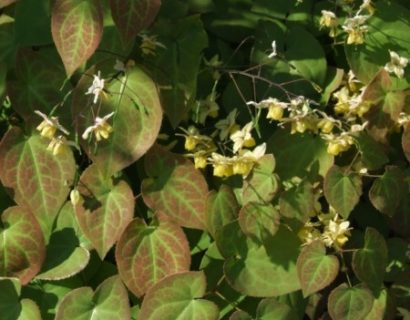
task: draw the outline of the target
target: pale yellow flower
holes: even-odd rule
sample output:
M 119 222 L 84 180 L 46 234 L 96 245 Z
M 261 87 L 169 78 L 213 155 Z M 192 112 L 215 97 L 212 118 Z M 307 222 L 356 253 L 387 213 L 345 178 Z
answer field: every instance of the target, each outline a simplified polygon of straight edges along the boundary
M 398 78 L 402 78 L 404 74 L 404 67 L 405 69 L 408 63 L 408 59 L 404 57 L 399 56 L 396 52 L 392 51 L 389 50 L 390 58 L 392 60 L 385 65 L 384 69 L 390 73 L 394 73 Z
M 69 132 L 59 123 L 58 118 L 59 117 L 48 117 L 43 113 L 37 110 L 33 111 L 38 115 L 43 118 L 43 121 L 37 126 L 36 130 L 40 131 L 40 135 L 49 139 L 53 139 L 57 131 L 58 130 L 59 130 L 68 136 Z
M 350 222 L 346 220 L 339 219 L 337 213 L 332 220 L 329 220 L 327 225 L 325 225 L 324 231 L 322 235 L 322 240 L 325 245 L 329 247 L 333 246 L 339 250 L 348 240 L 348 236 L 350 236 L 350 232 L 351 228 L 349 228 Z
M 104 86 L 104 79 L 101 78 L 101 74 L 99 70 L 97 75 L 93 75 L 94 79 L 91 86 L 90 86 L 85 94 L 86 95 L 90 95 L 90 94 L 94 95 L 93 104 L 97 103 L 99 95 L 103 92 Z
M 342 27 L 345 32 L 348 33 L 347 44 L 362 44 L 364 41 L 364 34 L 368 31 L 368 27 L 364 24 L 367 20 L 370 17 L 366 15 L 356 15 L 355 17 L 349 18 L 346 19 Z
M 229 135 L 234 133 L 235 131 L 239 130 L 239 126 L 236 123 L 237 109 L 233 109 L 228 115 L 227 118 L 218 121 L 215 125 L 215 126 L 220 132 L 219 131 L 219 136 L 220 140 L 225 140 Z
M 208 160 L 212 163 L 213 167 L 213 175 L 219 177 L 228 177 L 233 175 L 233 162 L 231 158 L 227 157 L 224 156 L 217 153 L 212 153 L 212 157 Z
M 68 150 L 69 149 L 68 146 L 69 144 L 67 140 L 64 136 L 60 135 L 60 136 L 52 138 L 47 148 L 48 151 L 51 151 L 54 156 L 62 154 L 65 154 Z
M 88 139 L 90 134 L 94 133 L 96 140 L 99 141 L 103 138 L 104 139 L 108 139 L 108 138 L 110 134 L 113 130 L 110 124 L 107 123 L 107 120 L 113 116 L 114 112 L 111 113 L 101 118 L 97 116 L 94 121 L 94 124 L 86 129 L 82 135 L 82 139 L 86 140 Z
M 265 155 L 266 149 L 266 143 L 263 143 L 255 148 L 253 151 L 247 150 L 240 155 L 235 157 L 232 159 L 233 165 L 233 174 L 242 175 L 244 179 L 249 175 L 255 164 Z
M 157 36 L 155 35 L 149 35 L 145 33 L 141 34 L 140 35 L 140 36 L 142 40 L 140 47 L 141 51 L 142 51 L 143 55 L 151 55 L 155 56 L 156 54 L 157 48 L 161 48 L 165 49 L 166 47 L 165 45 L 158 41 L 157 40 Z
M 233 152 L 235 153 L 237 152 L 244 147 L 248 147 L 246 148 L 252 147 L 255 145 L 255 141 L 251 134 L 251 132 L 253 128 L 253 124 L 254 123 L 250 122 L 249 123 L 245 125 L 242 129 L 237 131 L 230 135 L 230 139 L 234 142 L 233 148 Z

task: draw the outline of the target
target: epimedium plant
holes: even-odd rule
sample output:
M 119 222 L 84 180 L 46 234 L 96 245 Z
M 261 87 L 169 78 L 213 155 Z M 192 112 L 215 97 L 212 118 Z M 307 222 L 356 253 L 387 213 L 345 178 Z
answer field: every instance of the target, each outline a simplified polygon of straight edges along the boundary
M 410 4 L 403 0 L 275 0 L 213 0 L 0 0 L 0 133 L 0 319 L 305 319 L 389 319 L 410 317 L 410 243 L 409 181 L 410 141 L 409 80 Z

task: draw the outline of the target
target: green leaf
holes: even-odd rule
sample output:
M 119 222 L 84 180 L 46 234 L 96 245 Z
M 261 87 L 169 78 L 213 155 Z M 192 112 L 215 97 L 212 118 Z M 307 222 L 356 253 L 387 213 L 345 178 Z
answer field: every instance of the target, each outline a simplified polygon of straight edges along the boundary
M 369 121 L 367 128 L 370 135 L 377 141 L 386 142 L 386 136 L 390 130 L 394 127 L 405 104 L 405 100 L 406 96 L 404 91 L 395 89 L 393 85 L 393 81 L 387 71 L 382 68 L 379 72 L 366 88 L 361 99 L 372 105 L 369 111 L 365 115 L 365 119 Z
M 158 146 L 154 146 L 150 151 L 145 158 L 145 164 L 147 172 L 150 177 L 143 180 L 141 188 L 143 198 L 145 203 L 152 209 L 163 213 L 170 217 L 179 225 L 191 228 L 201 229 L 205 229 L 206 213 L 206 202 L 208 190 L 207 183 L 200 171 L 196 169 L 191 161 L 179 155 L 174 154 Z
M 19 49 L 16 59 L 16 79 L 8 81 L 9 85 L 8 91 L 12 104 L 12 108 L 27 121 L 38 125 L 43 120 L 38 115 L 34 114 L 34 110 L 39 110 L 46 114 L 50 112 L 56 104 L 60 103 L 63 99 L 65 92 L 57 89 L 63 85 L 65 78 L 64 68 L 57 61 L 57 55 L 55 50 L 48 50 L 34 51 L 31 49 Z M 57 113 L 61 113 L 59 108 Z
M 402 136 L 402 147 L 405 155 L 408 161 L 410 162 L 410 124 L 407 124 L 404 129 Z
M 324 182 L 324 192 L 326 199 L 329 203 L 343 218 L 347 219 L 350 213 L 358 203 L 362 192 L 362 184 L 361 177 L 357 174 L 353 172 L 350 172 L 337 166 L 333 166 L 326 175 Z
M 20 281 L 14 278 L 0 278 L 0 314 L 2 320 L 42 320 L 38 306 L 31 300 L 25 299 L 20 300 L 19 298 L 21 290 L 21 286 Z
M 364 45 L 345 45 L 345 51 L 347 59 L 351 68 L 360 81 L 366 84 L 370 82 L 379 70 L 379 68 L 385 65 L 390 59 L 388 49 L 395 51 L 401 56 L 407 56 L 408 52 L 408 45 L 410 42 L 410 11 L 394 2 L 378 2 L 376 6 L 376 12 L 368 21 L 367 25 L 369 30 L 365 37 Z
M 18 0 L 0 0 L 0 8 L 3 8 L 7 6 L 12 4 Z
M 280 214 L 285 217 L 297 219 L 303 223 L 307 221 L 309 217 L 309 215 L 315 212 L 315 196 L 313 190 L 313 186 L 306 180 L 301 182 L 298 186 L 293 187 L 286 191 L 281 194 L 279 200 L 280 210 Z
M 230 187 L 226 185 L 222 185 L 218 191 L 211 191 L 208 195 L 206 206 L 207 229 L 210 234 L 215 238 L 217 231 L 221 229 L 223 226 L 237 218 L 239 210 L 239 205 L 237 200 L 233 191 Z
M 104 173 L 108 177 L 139 159 L 154 143 L 160 129 L 162 117 L 162 112 L 156 86 L 149 76 L 137 67 L 129 68 L 125 74 L 114 77 L 113 68 L 115 61 L 110 59 L 89 69 L 82 77 L 75 90 L 72 103 L 72 112 L 77 133 L 80 137 L 88 127 L 94 124 L 96 115 L 102 117 L 114 111 L 114 116 L 108 121 L 112 126 L 113 131 L 107 140 L 96 142 L 94 137 L 89 140 L 81 139 L 81 144 L 90 159 L 100 167 Z M 97 103 L 93 104 L 93 97 L 84 94 L 93 82 L 93 75 L 97 74 L 98 69 L 106 81 L 105 89 L 109 94 L 101 93 Z
M 277 296 L 292 292 L 300 289 L 300 285 L 297 274 L 296 267 L 296 261 L 299 251 L 300 242 L 296 235 L 285 227 L 281 225 L 274 236 L 264 241 L 263 245 L 255 243 L 244 235 L 239 226 L 238 222 L 232 222 L 224 227 L 218 235 L 216 239 L 218 247 L 225 258 L 224 271 L 226 277 L 228 281 L 234 289 L 246 295 L 258 297 L 270 297 Z M 275 281 L 267 281 L 267 279 L 275 279 Z
M 229 318 L 229 320 L 252 320 L 252 317 L 247 313 L 243 311 L 239 310 L 236 310 Z
M 243 187 L 243 191 L 242 200 L 243 204 L 251 202 L 255 202 L 268 203 L 272 200 L 279 189 L 279 185 L 277 176 L 273 172 L 275 165 L 275 160 L 273 155 L 265 155 L 259 160 L 257 164 L 253 169 L 250 175 L 244 180 Z
M 365 283 L 376 292 L 380 289 L 383 283 L 384 275 L 386 270 L 388 255 L 387 246 L 383 236 L 375 229 L 368 227 L 366 229 L 364 241 L 365 241 L 363 248 L 358 250 L 353 253 L 352 267 L 354 272 L 358 279 Z
M 326 144 L 320 137 L 309 134 L 290 134 L 288 130 L 284 130 L 278 129 L 268 141 L 267 153 L 273 153 L 275 157 L 277 165 L 275 170 L 282 180 L 287 180 L 296 177 L 304 178 L 307 174 L 315 176 L 320 175 L 324 177 L 329 168 L 333 165 L 334 157 L 328 154 Z
M 240 210 L 238 222 L 243 232 L 248 236 L 257 241 L 263 242 L 265 239 L 269 239 L 274 236 L 277 231 L 279 227 L 280 221 L 280 217 L 278 212 L 271 204 L 265 205 L 251 202 L 247 204 Z
M 13 277 L 18 277 L 23 285 L 27 284 L 39 272 L 45 256 L 45 247 L 44 240 L 40 226 L 31 212 L 27 208 L 15 206 L 7 209 L 0 215 L 0 276 Z
M 373 303 L 374 298 L 369 290 L 360 286 L 350 287 L 349 288 L 347 284 L 343 283 L 331 292 L 328 301 L 328 307 L 329 313 L 332 319 L 337 320 L 359 320 L 364 319 L 368 315 L 371 310 Z
M 132 42 L 139 32 L 150 25 L 156 16 L 161 6 L 161 0 L 110 0 L 110 4 L 112 16 L 115 23 L 120 32 L 122 40 L 125 46 Z
M 95 319 L 96 315 L 102 319 L 124 320 L 131 319 L 130 310 L 127 291 L 118 276 L 114 276 L 107 279 L 99 285 L 95 292 L 89 287 L 83 287 L 70 291 L 62 300 L 58 306 L 55 320 L 64 320 L 68 319 L 77 320 Z
M 156 50 L 156 55 L 151 59 L 146 59 L 150 69 L 155 71 L 154 78 L 158 84 L 165 87 L 161 92 L 161 100 L 163 104 L 164 111 L 170 121 L 172 126 L 176 128 L 181 120 L 185 118 L 187 113 L 191 106 L 192 100 L 196 97 L 197 77 L 201 60 L 201 51 L 207 47 L 207 37 L 199 15 L 193 15 L 185 18 L 170 20 L 159 20 L 151 31 L 159 36 L 159 40 L 166 48 L 166 50 L 160 48 Z
M 14 57 L 17 45 L 15 41 L 14 32 L 14 18 L 11 17 L 4 14 L 0 15 L 0 61 L 4 61 L 8 63 L 14 63 Z
M 218 319 L 219 312 L 217 306 L 212 302 L 202 298 L 206 291 L 206 280 L 203 272 L 187 272 L 169 276 L 165 278 L 150 289 L 147 293 L 143 301 L 139 315 L 141 319 L 147 320 L 158 319 L 164 320 L 185 319 L 193 319 L 214 320 Z
M 356 140 L 363 164 L 367 169 L 372 170 L 380 169 L 383 165 L 387 163 L 389 160 L 384 149 L 382 145 L 377 142 L 369 135 L 365 132 L 361 132 L 357 137 L 356 135 Z
M 47 280 L 58 280 L 70 277 L 82 271 L 88 264 L 90 257 L 89 251 L 81 246 L 80 243 L 77 232 L 73 225 L 61 225 L 61 224 L 54 229 L 49 242 L 46 248 L 46 258 L 40 272 L 36 277 L 36 279 Z M 66 202 L 59 214 L 59 220 L 61 215 L 68 215 L 73 216 L 74 214 L 73 206 L 70 202 Z
M 56 0 L 53 4 L 51 25 L 52 29 L 52 35 L 54 42 L 61 57 L 68 76 L 71 76 L 77 68 L 81 66 L 95 51 L 101 39 L 103 31 L 103 14 L 101 2 L 97 0 Z
M 288 305 L 273 298 L 268 299 L 263 299 L 259 304 L 257 308 L 256 315 L 256 320 L 269 320 L 273 319 L 288 320 L 294 320 L 298 319 L 298 318 L 292 309 Z
M 119 273 L 124 282 L 132 293 L 139 297 L 145 294 L 147 290 L 157 283 L 165 277 L 174 274 L 189 271 L 191 261 L 189 244 L 184 233 L 180 227 L 173 223 L 166 220 L 160 220 L 158 227 L 155 225 L 147 226 L 143 220 L 137 218 L 130 223 L 122 235 L 117 245 L 115 255 Z
M 395 212 L 399 205 L 403 195 L 406 186 L 403 180 L 403 172 L 397 167 L 392 166 L 388 166 L 383 176 L 375 179 L 371 188 L 370 187 L 369 196 L 370 201 L 376 209 L 385 214 L 391 217 L 395 214 Z
M 382 319 L 393 319 L 395 315 L 396 307 L 394 303 L 392 295 L 387 289 L 382 289 L 384 290 L 381 290 L 377 298 L 374 300 L 372 308 L 370 312 L 366 317 L 365 320 Z
M 343 80 L 343 77 L 345 74 L 344 70 L 339 68 L 328 66 L 326 78 L 324 88 L 322 93 L 320 102 L 324 105 L 327 105 L 330 99 L 333 92 L 338 88 L 339 88 Z
M 109 250 L 117 241 L 133 217 L 134 211 L 134 198 L 132 190 L 124 180 L 116 181 L 112 179 L 106 179 L 97 166 L 91 164 L 83 173 L 80 179 L 78 189 L 84 200 L 80 201 L 75 207 L 77 220 L 82 231 L 101 257 L 102 260 Z
M 52 43 L 52 39 L 50 27 L 49 0 L 25 0 L 24 1 L 20 1 L 16 4 L 15 15 L 15 36 L 20 46 L 36 46 L 50 44 Z
M 320 241 L 316 241 L 304 247 L 297 260 L 297 269 L 304 297 L 306 297 L 325 288 L 333 282 L 338 274 L 339 270 L 339 261 L 335 255 L 326 255 L 326 249 Z
M 54 156 L 49 150 L 46 150 L 49 141 L 39 135 L 25 136 L 19 128 L 13 126 L 5 135 L 0 144 L 0 178 L 4 187 L 9 189 L 15 202 L 20 205 L 28 207 L 34 213 L 42 228 L 46 241 L 51 233 L 51 227 L 59 211 L 66 200 L 69 192 L 69 184 L 73 182 L 75 171 L 75 163 L 71 150 L 62 154 Z

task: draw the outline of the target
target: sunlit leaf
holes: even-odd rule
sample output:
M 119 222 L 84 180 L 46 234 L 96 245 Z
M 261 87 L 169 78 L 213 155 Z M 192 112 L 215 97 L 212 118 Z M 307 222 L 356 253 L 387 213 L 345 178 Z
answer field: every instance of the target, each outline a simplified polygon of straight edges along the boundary
M 17 206 L 8 208 L 0 215 L 0 276 L 13 277 L 19 278 L 23 285 L 27 284 L 39 272 L 45 256 L 45 247 L 44 240 L 40 226 L 31 212 L 27 208 Z
M 113 18 L 120 32 L 120 34 L 124 44 L 126 45 L 134 39 L 138 33 L 140 31 L 150 25 L 159 11 L 161 4 L 161 0 L 110 0 L 110 5 Z
M 19 298 L 21 290 L 21 285 L 18 279 L 12 278 L 0 278 L 0 315 L 2 320 L 42 320 L 38 306 L 30 299 L 24 299 L 20 300 Z
M 389 216 L 393 216 L 400 203 L 402 197 L 404 192 L 405 186 L 403 179 L 403 174 L 401 170 L 397 167 L 389 166 L 381 177 L 375 179 L 371 188 L 369 192 L 369 197 L 370 201 L 376 209 L 385 214 Z
M 163 320 L 186 319 L 193 319 L 214 320 L 218 319 L 219 312 L 217 306 L 212 302 L 202 298 L 206 291 L 206 280 L 203 272 L 187 272 L 169 276 L 158 283 L 148 291 L 143 301 L 139 315 L 141 319 L 150 320 L 159 319 Z
M 280 214 L 285 217 L 297 219 L 302 222 L 306 222 L 310 214 L 316 211 L 314 207 L 315 203 L 315 199 L 313 187 L 308 181 L 303 181 L 297 186 L 293 187 L 286 191 L 281 194 L 279 200 L 280 210 Z
M 370 287 L 376 291 L 380 289 L 382 285 L 387 264 L 388 252 L 386 243 L 383 236 L 375 229 L 368 227 L 366 230 L 364 240 L 364 247 L 354 252 L 353 255 L 352 266 L 356 276 Z
M 219 248 L 226 260 L 224 266 L 224 272 L 227 279 L 234 289 L 246 295 L 260 297 L 270 297 L 282 295 L 300 289 L 300 285 L 297 274 L 296 267 L 296 261 L 299 251 L 300 242 L 296 236 L 284 226 L 281 225 L 275 235 L 264 241 L 263 245 L 254 242 L 243 234 L 239 226 L 238 222 L 232 222 L 224 227 L 218 235 L 216 240 Z M 275 279 L 275 281 L 266 281 L 266 279 Z
M 256 320 L 268 320 L 273 319 L 290 320 L 294 320 L 298 319 L 296 315 L 292 309 L 288 305 L 273 298 L 265 299 L 260 302 L 257 308 L 256 315 Z
M 297 269 L 304 296 L 308 296 L 326 287 L 334 281 L 339 271 L 339 262 L 336 256 L 332 255 L 326 255 L 326 250 L 323 244 L 319 241 L 316 241 L 304 247 L 297 261 Z
M 382 289 L 379 294 L 374 300 L 372 308 L 370 312 L 366 317 L 365 320 L 382 319 L 393 319 L 395 315 L 395 310 L 396 306 L 394 304 L 393 297 L 391 293 L 386 289 Z
M 99 166 L 107 177 L 124 168 L 140 158 L 153 144 L 158 134 L 162 118 L 162 111 L 156 87 L 150 77 L 136 66 L 127 70 L 126 74 L 114 77 L 114 60 L 110 59 L 89 69 L 81 79 L 76 88 L 72 103 L 72 114 L 75 121 L 75 128 L 80 138 L 81 144 L 92 161 Z M 113 130 L 108 139 L 96 142 L 94 135 L 89 141 L 81 138 L 86 128 L 93 125 L 96 116 L 103 117 L 112 112 L 116 112 L 108 121 Z M 93 77 L 101 70 L 101 77 L 105 79 L 105 92 L 100 94 L 97 103 L 93 105 L 93 97 L 85 94 L 93 81 Z
M 270 204 L 266 205 L 251 202 L 242 207 L 239 213 L 238 221 L 241 228 L 244 233 L 248 236 L 257 241 L 263 242 L 265 239 L 269 239 L 274 236 L 278 229 L 279 228 L 280 220 L 279 212 Z
M 365 288 L 357 286 L 349 288 L 347 284 L 343 283 L 331 292 L 328 302 L 328 308 L 331 318 L 335 320 L 357 320 L 364 319 L 368 315 L 371 310 L 373 303 L 374 298 L 369 290 Z
M 150 151 L 145 158 L 145 165 L 150 178 L 144 179 L 141 188 L 144 201 L 152 210 L 162 212 L 173 219 L 180 225 L 191 228 L 205 229 L 206 201 L 208 190 L 206 181 L 200 171 L 196 169 L 191 161 L 179 155 L 173 154 L 158 146 L 154 146 Z
M 94 320 L 97 314 L 100 319 L 127 320 L 131 318 L 127 291 L 118 276 L 114 276 L 107 279 L 99 285 L 95 292 L 89 287 L 82 287 L 71 291 L 63 298 L 58 307 L 55 320 L 64 320 L 68 319 L 77 320 Z
M 76 274 L 85 268 L 89 261 L 90 257 L 89 251 L 81 246 L 80 247 L 79 237 L 73 225 L 60 223 L 53 231 L 51 235 L 50 240 L 46 248 L 46 258 L 41 270 L 35 279 L 50 280 L 58 280 L 70 277 Z M 66 215 L 74 216 L 73 205 L 68 201 L 60 211 L 58 220 L 61 220 L 59 216 Z M 70 220 L 66 220 L 67 222 L 71 222 Z
M 324 192 L 326 199 L 329 203 L 340 215 L 346 219 L 357 204 L 362 193 L 362 184 L 361 177 L 357 174 L 346 170 L 337 166 L 333 166 L 328 172 L 325 178 L 324 185 Z
M 208 196 L 206 204 L 207 229 L 214 238 L 217 232 L 217 231 L 221 229 L 223 226 L 237 218 L 239 210 L 239 205 L 233 191 L 230 187 L 226 185 L 222 185 L 218 191 L 211 191 Z
M 52 36 L 55 44 L 64 64 L 68 76 L 71 76 L 75 70 L 79 67 L 93 54 L 101 39 L 103 30 L 103 15 L 101 2 L 97 0 L 55 0 L 52 11 Z
M 69 192 L 69 185 L 73 182 L 75 170 L 75 163 L 71 150 L 62 154 L 55 156 L 48 150 L 46 150 L 49 141 L 37 135 L 29 136 L 25 136 L 21 129 L 14 127 L 9 130 L 3 138 L 0 144 L 0 178 L 4 186 L 9 189 L 16 203 L 20 205 L 27 206 L 34 213 L 42 228 L 45 238 L 48 239 L 54 220 L 66 199 Z
M 240 310 L 236 310 L 229 318 L 229 320 L 252 320 L 252 318 L 249 314 L 244 311 Z
M 356 138 L 358 149 L 361 155 L 361 159 L 365 168 L 371 170 L 375 170 L 380 168 L 389 161 L 385 151 L 382 145 L 378 143 L 370 136 L 366 132 L 361 132 Z
M 116 247 L 116 259 L 120 275 L 127 287 L 137 296 L 141 296 L 145 294 L 147 290 L 168 275 L 189 271 L 191 259 L 189 245 L 185 235 L 180 227 L 169 221 L 160 221 L 158 225 L 146 225 L 143 220 L 137 218 L 130 223 L 122 235 Z

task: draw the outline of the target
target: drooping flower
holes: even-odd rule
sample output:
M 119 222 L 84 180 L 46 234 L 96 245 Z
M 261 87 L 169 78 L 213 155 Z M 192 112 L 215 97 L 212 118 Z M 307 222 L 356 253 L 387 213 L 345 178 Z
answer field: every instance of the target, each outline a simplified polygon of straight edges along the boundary
M 43 120 L 36 128 L 40 133 L 41 136 L 51 139 L 53 139 L 57 130 L 59 130 L 65 134 L 69 136 L 69 132 L 59 123 L 58 118 L 59 117 L 49 117 L 43 113 L 38 110 L 33 111 L 38 115 L 43 118 Z
M 324 27 L 331 28 L 337 26 L 337 18 L 334 12 L 326 10 L 322 10 L 321 12 L 322 16 L 321 16 L 319 24 L 320 24 L 320 27 Z
M 318 225 L 317 223 L 313 223 L 309 221 L 305 223 L 305 224 L 298 232 L 297 234 L 299 238 L 302 242 L 302 246 L 307 245 L 313 242 L 313 241 L 320 240 L 321 238 L 321 232 L 316 228 Z
M 284 111 L 287 109 L 288 105 L 287 103 L 279 101 L 278 99 L 270 97 L 259 102 L 251 101 L 247 102 L 247 105 L 253 105 L 257 108 L 267 108 L 268 112 L 266 117 L 267 119 L 279 121 L 283 118 Z
M 275 39 L 273 42 L 272 40 L 271 47 L 272 47 L 271 52 L 268 56 L 268 58 L 273 58 L 277 56 L 277 47 Z
M 185 137 L 185 142 L 184 146 L 187 151 L 192 151 L 198 147 L 199 147 L 203 150 L 209 150 L 214 148 L 214 144 L 212 138 L 209 137 L 205 135 L 201 135 L 198 130 L 198 129 L 193 126 L 190 126 L 187 130 L 183 128 L 179 128 L 186 134 L 181 135 Z
M 88 91 L 84 94 L 88 95 L 90 94 L 94 95 L 93 104 L 97 103 L 99 95 L 103 92 L 104 86 L 104 79 L 101 78 L 101 74 L 99 70 L 97 74 L 98 75 L 93 75 L 94 79 L 92 84 L 88 89 Z
M 110 124 L 107 123 L 107 120 L 113 116 L 114 112 L 111 113 L 101 118 L 97 116 L 94 120 L 94 124 L 86 129 L 82 135 L 82 139 L 86 140 L 88 139 L 90 134 L 94 133 L 96 140 L 99 141 L 103 138 L 104 139 L 108 139 L 109 135 L 113 130 Z
M 220 140 L 224 140 L 231 134 L 240 129 L 239 128 L 239 127 L 235 120 L 236 120 L 237 114 L 237 109 L 233 109 L 228 115 L 227 118 L 218 121 L 215 125 L 215 126 L 219 131 L 219 136 Z
M 322 240 L 326 246 L 330 247 L 333 246 L 339 249 L 348 241 L 348 237 L 350 233 L 351 228 L 349 228 L 350 222 L 346 220 L 339 219 L 337 213 L 333 219 L 329 220 L 325 226 L 324 231 L 322 235 Z
M 404 57 L 399 56 L 396 52 L 392 51 L 389 50 L 391 60 L 385 65 L 384 69 L 390 73 L 394 73 L 398 78 L 402 78 L 404 74 L 404 69 L 407 65 L 408 63 L 408 59 Z
M 250 122 L 249 123 L 245 125 L 242 129 L 237 131 L 230 135 L 230 139 L 234 142 L 233 149 L 234 154 L 244 147 L 252 147 L 255 145 L 255 141 L 251 134 L 251 132 L 253 128 L 253 124 L 254 123 Z
M 165 49 L 166 47 L 165 45 L 158 41 L 157 40 L 157 36 L 155 35 L 149 35 L 145 33 L 141 33 L 140 36 L 142 40 L 140 47 L 141 51 L 142 51 L 143 55 L 150 55 L 155 56 L 157 48 L 161 48 Z
M 344 31 L 348 33 L 347 44 L 362 44 L 364 41 L 364 34 L 368 31 L 368 27 L 364 24 L 367 20 L 370 17 L 367 15 L 356 15 L 355 17 L 349 18 L 346 19 L 342 27 Z
M 375 8 L 373 2 L 372 4 L 372 0 L 363 0 L 363 2 L 360 7 L 360 10 L 367 10 L 370 15 L 373 15 L 376 9 Z
M 54 156 L 58 155 L 63 154 L 68 151 L 69 147 L 68 146 L 73 143 L 68 142 L 66 138 L 64 136 L 60 135 L 57 137 L 53 137 L 50 142 L 48 146 L 47 145 L 47 150 L 51 151 Z
M 336 156 L 343 152 L 344 152 L 350 149 L 351 145 L 355 144 L 354 143 L 354 140 L 352 136 L 347 132 L 342 132 L 341 134 L 337 136 L 332 134 L 321 136 L 326 140 L 327 140 L 328 145 L 327 146 L 327 152 L 331 155 Z
M 249 175 L 255 164 L 265 155 L 266 149 L 266 143 L 262 143 L 260 146 L 255 147 L 253 151 L 247 150 L 238 156 L 235 156 L 232 160 L 233 164 L 232 169 L 233 167 L 233 174 L 242 175 L 244 179 Z
M 212 164 L 213 166 L 213 175 L 217 177 L 228 177 L 233 175 L 233 162 L 231 158 L 221 155 L 217 153 L 212 153 L 212 157 L 208 159 Z

